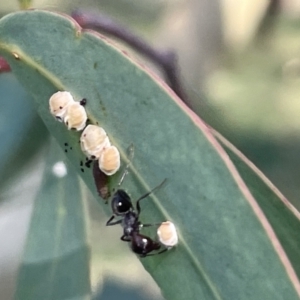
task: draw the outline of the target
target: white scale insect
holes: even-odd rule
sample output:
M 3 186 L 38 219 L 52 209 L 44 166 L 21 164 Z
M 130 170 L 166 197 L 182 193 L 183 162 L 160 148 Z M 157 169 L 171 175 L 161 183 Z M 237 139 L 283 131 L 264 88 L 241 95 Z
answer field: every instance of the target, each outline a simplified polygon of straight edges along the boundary
M 80 139 L 81 147 L 82 150 L 89 159 L 93 159 L 98 160 L 99 167 L 101 171 L 110 176 L 114 174 L 119 170 L 120 166 L 120 155 L 118 150 L 115 146 L 111 146 L 109 139 L 104 129 L 98 126 L 94 125 L 88 125 L 83 132 Z
M 67 126 L 69 130 L 74 129 L 78 131 L 80 131 L 84 129 L 86 125 L 87 117 L 87 115 L 84 107 L 78 102 L 75 102 L 68 105 L 66 111 L 65 118 L 64 116 L 64 121 Z
M 171 222 L 170 221 L 166 221 L 161 224 L 157 231 L 157 233 L 160 243 L 164 245 L 168 248 L 171 248 L 178 244 L 178 237 L 175 225 Z
M 104 129 L 98 126 L 94 125 L 88 125 L 84 130 L 80 138 L 81 148 L 85 155 L 90 159 L 99 159 L 102 153 L 105 148 L 110 146 L 111 145 L 108 137 Z
M 64 119 L 68 105 L 71 103 L 75 102 L 72 96 L 69 92 L 63 91 L 59 91 L 51 96 L 49 100 L 49 105 L 51 114 L 60 121 L 62 122 Z
M 110 176 L 114 174 L 119 170 L 120 166 L 120 155 L 118 149 L 114 146 L 110 146 L 106 148 L 103 151 L 102 155 L 100 156 L 99 163 L 99 167 L 101 171 Z
M 60 121 L 64 121 L 67 126 L 69 130 L 74 129 L 78 131 L 84 129 L 87 119 L 87 115 L 84 107 L 78 102 L 74 101 L 73 96 L 68 92 L 64 91 L 60 91 L 55 93 L 50 97 L 49 101 L 50 113 Z

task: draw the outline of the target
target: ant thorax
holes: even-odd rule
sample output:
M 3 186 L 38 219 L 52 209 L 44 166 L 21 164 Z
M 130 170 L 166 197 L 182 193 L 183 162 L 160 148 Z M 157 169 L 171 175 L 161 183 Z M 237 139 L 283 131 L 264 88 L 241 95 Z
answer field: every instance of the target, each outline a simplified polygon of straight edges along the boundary
M 122 226 L 124 231 L 124 235 L 127 236 L 132 236 L 133 232 L 137 232 L 139 229 L 139 223 L 137 214 L 133 211 L 131 211 L 127 213 L 122 221 Z

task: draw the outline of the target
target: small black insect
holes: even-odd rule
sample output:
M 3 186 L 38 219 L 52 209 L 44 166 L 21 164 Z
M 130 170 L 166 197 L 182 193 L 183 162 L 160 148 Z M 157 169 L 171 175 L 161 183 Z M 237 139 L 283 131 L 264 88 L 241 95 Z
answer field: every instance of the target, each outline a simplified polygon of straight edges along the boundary
M 130 242 L 132 251 L 138 254 L 142 257 L 158 254 L 165 252 L 168 249 L 163 249 L 162 251 L 152 254 L 148 254 L 154 250 L 158 250 L 161 248 L 161 244 L 151 239 L 150 237 L 140 234 L 141 227 L 147 227 L 161 224 L 144 224 L 140 222 L 139 217 L 141 212 L 140 201 L 146 198 L 153 192 L 158 189 L 164 184 L 166 180 L 149 192 L 145 194 L 138 199 L 136 203 L 136 209 L 133 205 L 130 197 L 123 189 L 119 189 L 113 194 L 111 203 L 113 214 L 106 224 L 108 226 L 119 224 L 121 224 L 123 228 L 123 234 L 120 240 Z M 121 219 L 114 221 L 112 220 L 117 216 L 121 217 Z
M 158 252 L 149 254 L 151 252 L 155 250 L 159 250 L 161 248 L 161 244 L 151 239 L 150 237 L 140 234 L 141 227 L 146 227 L 153 226 L 161 224 L 142 224 L 139 219 L 140 214 L 141 212 L 140 201 L 147 198 L 150 194 L 159 189 L 166 181 L 166 179 L 160 184 L 153 189 L 142 196 L 136 201 L 136 209 L 133 205 L 130 197 L 124 190 L 119 188 L 128 172 L 129 163 L 126 167 L 124 172 L 118 185 L 118 189 L 114 193 L 112 197 L 111 204 L 113 214 L 109 220 L 107 221 L 106 226 L 121 224 L 123 228 L 123 234 L 121 237 L 122 241 L 130 242 L 130 245 L 133 252 L 143 257 L 160 254 L 168 250 L 166 248 Z M 120 219 L 113 221 L 115 217 L 120 217 Z
M 80 101 L 80 105 L 85 106 L 87 102 L 87 100 L 88 99 L 84 98 Z
M 89 161 L 85 162 L 85 166 L 88 168 L 90 168 L 93 161 L 94 160 L 87 160 Z

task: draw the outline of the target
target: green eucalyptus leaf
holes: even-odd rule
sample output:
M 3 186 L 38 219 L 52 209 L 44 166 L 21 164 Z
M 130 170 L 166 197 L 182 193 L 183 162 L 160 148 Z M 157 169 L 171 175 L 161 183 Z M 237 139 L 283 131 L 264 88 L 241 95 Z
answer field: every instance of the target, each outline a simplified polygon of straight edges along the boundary
M 5 182 L 5 181 L 17 173 L 35 155 L 44 141 L 47 140 L 47 130 L 33 107 L 32 99 L 16 79 L 14 75 L 10 73 L 2 73 L 0 76 L 0 97 L 1 101 L 0 120 L 0 138 L 1 142 L 0 153 L 0 181 L 2 186 Z
M 89 259 L 90 253 L 87 241 L 86 228 L 86 217 L 82 194 L 78 177 L 72 166 L 64 163 L 65 156 L 60 148 L 53 142 L 49 150 L 46 161 L 42 184 L 35 200 L 31 221 L 16 287 L 15 299 L 28 299 L 32 300 L 49 299 L 57 300 L 72 299 L 89 299 L 90 291 L 89 266 Z
M 253 163 L 252 163 L 237 149 L 233 145 L 217 132 L 214 133 L 219 140 L 235 165 L 242 177 L 272 226 L 286 253 L 293 266 L 294 270 L 300 279 L 300 242 L 299 238 L 300 226 L 300 214 L 293 206 L 280 192 L 256 167 Z
M 72 146 L 72 150 L 68 149 L 68 157 L 93 193 L 97 196 L 91 171 L 85 168 L 81 173 L 80 161 L 84 159 L 78 143 L 80 133 L 67 130 L 63 124 L 57 122 L 49 113 L 48 98 L 58 90 L 71 91 L 76 100 L 87 99 L 86 110 L 91 123 L 104 127 L 114 145 L 118 147 L 124 162 L 127 147 L 132 142 L 135 147 L 135 155 L 130 177 L 126 179 L 124 185 L 135 199 L 161 182 L 164 178 L 168 178 L 168 185 L 142 203 L 141 221 L 147 223 L 171 220 L 176 224 L 179 234 L 179 245 L 167 253 L 142 259 L 142 263 L 159 285 L 166 299 L 299 299 L 299 283 L 290 273 L 290 262 L 283 259 L 279 241 L 272 234 L 267 220 L 256 208 L 257 203 L 239 176 L 227 155 L 212 136 L 209 130 L 201 120 L 183 105 L 169 89 L 140 65 L 135 63 L 115 47 L 105 38 L 90 31 L 83 31 L 72 19 L 51 12 L 27 11 L 6 16 L 0 22 L 0 52 L 6 57 L 19 80 L 33 97 L 38 112 L 48 128 L 63 148 L 65 143 Z M 150 234 L 155 237 L 155 227 Z M 113 176 L 114 183 L 119 176 Z

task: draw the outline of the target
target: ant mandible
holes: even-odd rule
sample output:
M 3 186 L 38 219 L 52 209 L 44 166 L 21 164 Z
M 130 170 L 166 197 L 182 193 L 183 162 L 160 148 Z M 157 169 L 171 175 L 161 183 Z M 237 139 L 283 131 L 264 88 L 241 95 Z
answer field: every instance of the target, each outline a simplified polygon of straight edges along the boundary
M 130 196 L 122 189 L 120 187 L 125 177 L 128 173 L 128 169 L 133 155 L 133 145 L 131 145 L 129 149 L 130 153 L 129 161 L 126 167 L 118 184 L 117 189 L 114 193 L 112 197 L 111 204 L 113 214 L 109 220 L 107 221 L 106 226 L 110 226 L 115 225 L 120 223 L 123 228 L 123 234 L 121 237 L 122 241 L 130 242 L 130 245 L 133 252 L 143 257 L 160 254 L 168 250 L 167 248 L 155 253 L 148 254 L 154 250 L 158 250 L 161 248 L 161 244 L 151 239 L 150 237 L 140 234 L 140 229 L 143 227 L 155 226 L 161 224 L 142 224 L 139 220 L 139 216 L 141 212 L 140 201 L 148 197 L 152 193 L 160 188 L 166 181 L 165 179 L 157 186 L 139 198 L 136 202 L 136 209 L 133 205 Z M 112 220 L 117 216 L 121 217 L 121 219 L 114 221 Z

